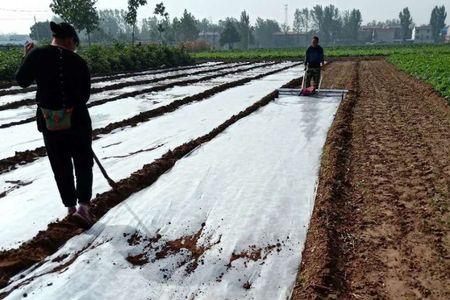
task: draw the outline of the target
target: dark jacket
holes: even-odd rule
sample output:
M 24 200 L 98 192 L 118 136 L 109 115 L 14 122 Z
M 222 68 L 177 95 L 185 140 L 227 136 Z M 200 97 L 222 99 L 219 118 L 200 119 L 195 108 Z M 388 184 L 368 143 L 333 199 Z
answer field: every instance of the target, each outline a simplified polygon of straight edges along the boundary
M 307 50 L 306 54 L 305 65 L 307 65 L 311 68 L 320 68 L 320 64 L 324 62 L 324 52 L 323 48 L 319 45 L 318 46 L 314 48 L 315 47 L 310 46 Z
M 45 47 L 33 49 L 24 59 L 21 66 L 16 74 L 17 83 L 22 87 L 28 87 L 35 81 L 37 85 L 36 101 L 39 107 L 56 110 L 62 109 L 64 107 L 73 107 L 72 124 L 73 130 L 81 130 L 92 131 L 91 121 L 86 104 L 90 96 L 90 73 L 87 64 L 80 56 L 73 52 L 56 46 L 45 46 Z M 37 111 L 37 121 L 39 131 L 46 132 L 43 116 L 39 108 Z

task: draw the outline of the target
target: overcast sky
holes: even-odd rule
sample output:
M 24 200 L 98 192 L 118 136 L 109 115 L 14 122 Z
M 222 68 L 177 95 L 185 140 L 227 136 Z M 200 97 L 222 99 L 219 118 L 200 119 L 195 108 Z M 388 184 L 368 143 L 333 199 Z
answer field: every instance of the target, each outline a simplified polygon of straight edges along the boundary
M 436 5 L 447 5 L 447 10 L 450 10 L 450 0 L 336 0 L 332 1 L 326 0 L 238 0 L 163 0 L 166 6 L 171 17 L 180 16 L 185 8 L 199 18 L 205 18 L 215 21 L 230 16 L 238 18 L 242 10 L 247 10 L 253 22 L 258 17 L 269 18 L 284 22 L 285 16 L 284 4 L 288 4 L 288 18 L 290 25 L 293 19 L 293 15 L 296 8 L 311 7 L 317 4 L 325 5 L 332 4 L 343 10 L 357 8 L 362 11 L 364 22 L 397 18 L 400 10 L 405 7 L 409 6 L 414 22 L 419 25 L 428 23 L 432 8 Z M 49 8 L 50 0 L 0 0 L 0 33 L 28 33 L 30 27 L 34 21 L 34 17 L 39 21 L 44 21 L 51 18 L 52 14 Z M 127 0 L 98 0 L 97 9 L 126 9 Z M 139 10 L 139 18 L 152 16 L 154 5 L 162 0 L 153 1 L 149 0 L 147 6 Z

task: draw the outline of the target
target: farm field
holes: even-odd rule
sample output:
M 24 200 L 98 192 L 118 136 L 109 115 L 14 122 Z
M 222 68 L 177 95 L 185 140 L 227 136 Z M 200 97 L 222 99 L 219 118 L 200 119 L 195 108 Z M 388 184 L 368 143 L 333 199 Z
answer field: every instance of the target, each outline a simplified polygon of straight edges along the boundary
M 223 70 L 218 72 L 217 67 L 213 67 L 206 73 L 199 75 L 191 75 L 183 74 L 186 78 L 180 79 L 168 80 L 164 77 L 154 83 L 143 85 L 136 81 L 133 83 L 129 83 L 127 87 L 93 94 L 88 105 L 92 111 L 93 129 L 103 128 L 110 124 L 132 117 L 142 112 L 157 109 L 175 100 L 193 95 L 193 92 L 187 93 L 186 87 L 180 94 L 170 94 L 170 92 L 179 93 L 179 88 L 190 86 L 191 91 L 196 91 L 207 90 L 207 87 L 195 85 L 198 83 L 210 83 L 211 81 L 212 86 L 219 85 L 214 79 L 219 79 L 223 81 L 228 79 L 225 75 L 230 72 L 233 74 L 243 72 L 245 76 L 252 75 L 252 70 L 259 69 L 259 71 L 265 71 L 264 65 L 268 66 L 270 63 L 256 63 L 251 66 L 246 66 L 230 65 L 228 71 Z M 19 152 L 32 150 L 43 146 L 43 142 L 40 138 L 36 139 L 37 131 L 33 116 L 35 112 L 30 104 L 24 102 L 23 98 L 17 98 L 17 108 L 0 111 L 0 115 L 7 115 L 5 122 L 0 128 L 0 134 L 9 140 L 0 147 L 0 159 L 6 159 Z M 169 89 L 169 94 L 177 99 L 172 99 L 171 97 L 158 99 L 157 91 L 164 91 Z M 16 97 L 29 97 L 28 93 L 24 94 L 15 94 Z M 14 111 L 20 112 L 15 116 Z M 118 107 L 125 107 L 119 110 Z M 175 91 L 172 89 L 177 86 Z M 230 77 L 231 80 L 236 78 Z M 132 103 L 136 105 L 128 105 Z
M 293 78 L 301 74 L 301 68 L 295 67 L 289 70 L 269 76 L 254 83 L 222 92 L 203 101 L 197 102 L 160 117 L 153 118 L 134 127 L 123 126 L 108 134 L 102 134 L 99 139 L 95 140 L 93 147 L 102 159 L 113 177 L 117 180 L 125 179 L 148 163 L 150 163 L 168 151 L 196 137 L 204 135 L 222 123 L 231 116 L 245 109 L 253 99 L 264 96 Z M 23 165 L 15 170 L 2 174 L 0 179 L 2 191 L 10 191 L 5 199 L 0 204 L 2 211 L 10 213 L 11 218 L 4 218 L 0 221 L 5 226 L 9 226 L 15 223 L 17 231 L 12 230 L 2 236 L 0 240 L 0 248 L 9 248 L 31 238 L 53 221 L 65 216 L 66 211 L 63 206 L 53 206 L 54 196 L 57 192 L 56 186 L 51 185 L 54 179 L 46 156 L 29 164 Z M 101 193 L 110 189 L 99 171 L 94 176 L 94 193 Z M 272 66 L 270 70 L 263 68 L 257 69 L 260 75 L 289 66 L 294 63 L 287 63 L 283 65 Z M 39 218 L 29 219 L 30 223 L 23 220 L 33 211 L 42 211 Z M 29 203 L 22 212 L 14 212 L 14 208 L 17 203 Z M 30 139 L 39 137 L 38 131 L 30 134 Z M 18 188 L 17 179 L 19 179 L 26 185 Z M 194 88 L 192 94 L 200 92 Z M 32 201 L 35 197 L 41 200 Z M 244 76 L 252 76 L 244 72 Z M 169 95 L 174 95 L 173 89 Z M 10 130 L 15 131 L 13 126 Z
M 450 101 L 450 59 L 450 45 L 385 45 L 363 46 L 347 46 L 325 47 L 326 57 L 330 60 L 334 60 L 349 57 L 361 57 L 382 56 L 386 58 L 400 69 L 430 84 L 445 97 Z M 268 49 L 241 51 L 219 51 L 192 53 L 191 55 L 198 60 L 205 60 L 209 61 L 214 60 L 231 60 L 229 61 L 242 60 L 286 59 L 295 60 L 303 60 L 306 49 Z
M 450 101 L 450 67 L 450 53 L 437 51 L 430 53 L 425 52 L 421 53 L 393 54 L 389 56 L 388 60 L 402 70 L 416 77 L 421 79 L 430 84 L 445 97 Z
M 108 297 L 182 298 L 196 296 L 205 298 L 226 297 L 236 298 L 249 297 L 288 298 L 296 275 L 301 253 L 296 250 L 303 243 L 313 199 L 316 176 L 320 159 L 320 151 L 340 100 L 331 98 L 313 102 L 306 98 L 284 97 L 274 101 L 253 115 L 239 121 L 213 140 L 192 152 L 176 164 L 172 170 L 149 188 L 137 193 L 106 214 L 90 232 L 70 241 L 66 246 L 49 258 L 47 262 L 22 280 L 32 282 L 12 293 L 11 298 L 24 293 L 43 298 L 58 298 L 68 291 L 74 294 L 82 278 L 69 281 L 86 268 L 87 260 L 92 271 L 83 275 L 90 288 L 79 294 L 97 292 Z M 114 282 L 121 278 L 133 281 L 133 291 L 122 288 L 116 291 Z M 64 274 L 58 274 L 55 270 L 77 256 L 75 261 Z M 113 277 L 103 276 L 101 280 L 93 280 L 100 268 Z M 191 241 L 185 247 L 176 245 L 180 238 Z M 48 282 L 52 282 L 52 288 L 39 291 Z M 280 128 L 296 128 L 280 135 Z M 101 259 L 97 259 L 99 253 L 111 253 Z M 58 264 L 53 263 L 59 257 L 65 257 Z M 77 282 L 72 288 L 68 282 Z M 268 181 L 277 189 L 267 186 Z M 305 119 L 310 112 L 315 115 Z M 300 159 L 292 160 L 292 154 Z M 305 153 L 311 154 L 306 160 Z M 283 199 L 281 206 L 278 199 Z
M 162 77 L 164 88 L 144 98 L 140 98 L 141 93 L 133 97 L 128 106 L 143 106 L 128 119 L 114 119 L 105 113 L 117 111 L 122 106 L 121 99 L 106 102 L 92 107 L 91 112 L 96 116 L 95 109 L 117 104 L 116 108 L 110 107 L 98 114 L 104 116 L 99 124 L 93 116 L 97 136 L 94 142 L 94 148 L 101 158 L 112 177 L 124 185 L 126 192 L 119 194 L 125 204 L 127 197 L 144 188 L 163 174 L 165 170 L 155 170 L 160 173 L 139 178 L 139 174 L 148 172 L 148 166 L 154 167 L 169 154 L 183 152 L 178 159 L 182 159 L 187 153 L 198 147 L 191 144 L 192 149 L 185 153 L 187 145 L 213 134 L 218 134 L 216 127 L 223 131 L 237 121 L 236 115 L 242 118 L 258 108 L 267 104 L 275 99 L 274 90 L 288 83 L 298 85 L 303 72 L 302 66 L 295 62 L 271 63 L 208 64 L 202 67 L 210 71 L 200 77 L 188 74 L 182 80 L 168 86 Z M 72 237 L 82 232 L 69 220 L 63 220 L 66 211 L 53 203 L 57 187 L 52 187 L 53 177 L 46 158 L 32 143 L 25 150 L 33 158 L 28 161 L 12 157 L 2 161 L 8 165 L 2 169 L 1 189 L 2 223 L 11 229 L 1 236 L 1 274 L 2 286 L 6 285 L 10 277 L 44 259 Z M 318 171 L 320 151 L 340 99 L 332 99 L 321 106 L 316 105 L 310 109 L 326 108 L 314 119 L 305 122 L 310 126 L 320 125 L 313 136 L 308 136 L 310 149 L 317 154 L 310 169 L 306 169 L 310 182 L 301 183 L 309 190 L 300 201 L 311 210 L 315 179 L 314 174 Z M 283 126 L 302 118 L 291 106 L 304 106 L 308 112 L 307 103 L 291 103 L 287 100 L 273 106 L 274 111 L 280 110 L 275 120 Z M 95 183 L 94 192 L 99 199 L 112 193 L 100 173 L 95 170 Z M 285 274 L 284 287 L 274 292 L 287 295 L 295 279 L 296 267 Z M 114 207 L 114 201 L 108 201 L 106 211 L 103 202 L 94 200 L 98 208 L 97 217 L 108 216 L 107 210 Z M 254 141 L 255 147 L 264 141 L 258 129 L 259 125 L 266 117 L 259 117 L 256 125 L 249 126 L 260 135 Z M 5 128 L 15 135 L 22 126 L 35 126 L 32 121 L 25 124 L 10 124 Z M 259 185 L 251 189 L 250 193 L 260 192 L 269 176 L 263 176 Z M 302 225 L 305 229 L 303 235 L 293 234 L 289 243 L 300 243 L 306 232 L 306 225 Z M 38 140 L 39 134 L 30 128 L 24 134 Z M 230 164 L 240 164 L 239 156 L 231 156 L 228 160 Z M 236 140 L 236 147 L 240 146 L 241 135 L 249 133 L 242 128 Z M 183 235 L 186 224 L 172 223 Z M 116 97 L 131 97 L 118 88 Z M 262 229 L 255 237 L 265 243 Z M 290 205 L 300 200 L 291 198 L 285 205 Z M 33 250 L 25 256 L 23 251 L 31 246 Z M 15 96 L 29 97 L 26 93 L 14 93 Z M 300 253 L 293 250 L 298 264 Z M 6 259 L 11 255 L 21 255 L 12 260 Z M 293 150 L 286 146 L 284 156 Z M 178 205 L 190 202 L 180 198 Z M 274 209 L 267 209 L 268 220 Z M 193 229 L 195 229 L 198 218 L 193 218 Z M 237 281 L 239 288 L 235 293 L 240 293 L 242 284 Z M 126 261 L 132 272 L 135 266 Z M 155 99 L 162 101 L 161 106 L 154 103 Z M 273 132 L 272 138 L 283 138 Z M 4 158 L 11 153 L 5 148 Z M 28 137 L 21 142 L 17 144 L 27 144 Z M 15 233 L 10 225 L 17 224 Z M 129 85 L 139 85 L 139 79 Z M 43 244 L 42 234 L 47 235 Z M 20 111 L 23 104 L 14 109 Z M 231 243 L 227 251 L 233 251 Z M 23 101 L 19 98 L 10 103 Z M 147 202 L 152 207 L 156 202 Z M 137 180 L 142 183 L 129 184 Z M 298 133 L 305 131 L 301 126 Z M 168 231 L 167 239 L 172 238 Z M 307 213 L 303 222 L 308 220 Z M 228 69 L 222 72 L 218 68 Z M 291 138 L 293 144 L 297 139 Z M 222 168 L 218 165 L 217 172 Z M 150 106 L 144 106 L 147 101 Z M 123 233 L 118 233 L 123 239 Z M 19 118 L 11 121 L 18 122 Z M 10 146 L 17 149 L 15 144 Z M 258 159 L 255 164 L 262 162 Z M 268 252 L 277 252 L 272 249 Z
M 318 296 L 348 299 L 414 299 L 419 298 L 446 299 L 450 297 L 449 257 L 450 243 L 450 180 L 450 105 L 428 85 L 408 75 L 404 74 L 384 60 L 339 61 L 331 64 L 328 72 L 335 75 L 324 82 L 325 86 L 346 87 L 357 92 L 349 94 L 348 101 L 342 103 L 328 137 L 324 151 L 315 208 L 311 222 L 293 299 L 311 299 Z
M 94 127 L 93 148 L 118 186 L 117 191 L 112 191 L 98 169 L 94 167 L 94 188 L 93 213 L 98 221 L 86 232 L 65 216 L 66 211 L 55 197 L 57 190 L 41 139 L 34 122 L 33 88 L 24 91 L 11 87 L 0 90 L 0 133 L 3 138 L 0 150 L 0 227 L 5 229 L 0 237 L 0 298 L 60 299 L 69 293 L 76 298 L 91 297 L 169 299 L 313 299 L 317 297 L 347 299 L 390 298 L 450 298 L 449 257 L 450 237 L 450 108 L 445 98 L 447 86 L 445 76 L 430 70 L 441 70 L 436 57 L 430 56 L 432 61 L 427 69 L 427 56 L 402 49 L 386 58 L 364 57 L 332 61 L 325 69 L 324 88 L 349 89 L 346 99 L 279 96 L 275 89 L 300 86 L 305 67 L 298 61 L 278 60 L 210 62 L 188 67 L 120 74 L 94 79 L 90 110 Z M 128 282 L 119 288 L 115 283 Z
M 340 57 L 383 56 L 398 54 L 434 53 L 446 54 L 450 53 L 450 45 L 417 45 L 374 45 L 352 46 L 326 46 L 325 48 L 327 57 L 333 58 Z M 192 57 L 198 60 L 206 60 L 210 61 L 215 59 L 220 60 L 237 60 L 241 59 L 245 60 L 254 59 L 303 59 L 307 48 L 295 48 L 293 49 L 267 49 L 220 51 L 211 51 L 191 53 Z

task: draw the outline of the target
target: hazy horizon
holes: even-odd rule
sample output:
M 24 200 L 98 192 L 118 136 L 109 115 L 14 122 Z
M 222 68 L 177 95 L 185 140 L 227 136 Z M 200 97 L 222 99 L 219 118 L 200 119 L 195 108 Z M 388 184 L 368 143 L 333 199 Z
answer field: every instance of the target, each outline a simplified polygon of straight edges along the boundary
M 241 11 L 246 10 L 250 15 L 252 22 L 258 17 L 274 19 L 284 24 L 285 14 L 284 4 L 288 4 L 288 24 L 292 25 L 294 12 L 296 8 L 312 7 L 317 4 L 324 5 L 334 4 L 341 10 L 356 8 L 361 10 L 363 17 L 363 24 L 373 20 L 382 21 L 389 19 L 397 18 L 400 11 L 405 7 L 409 7 L 414 21 L 417 25 L 428 24 L 433 6 L 447 4 L 446 10 L 450 10 L 449 2 L 440 0 L 417 1 L 411 0 L 380 0 L 376 1 L 360 0 L 347 0 L 323 1 L 319 0 L 307 1 L 301 1 L 287 0 L 283 1 L 269 0 L 249 0 L 243 1 L 233 0 L 223 1 L 211 0 L 207 1 L 201 0 L 168 0 L 164 1 L 171 18 L 181 16 L 185 8 L 199 19 L 206 18 L 215 22 L 226 17 L 234 17 L 239 18 Z M 0 34 L 11 33 L 28 34 L 30 26 L 34 23 L 34 17 L 38 21 L 50 20 L 53 15 L 49 7 L 51 0 L 19 0 L 21 1 L 2 3 L 0 10 Z M 128 0 L 98 0 L 97 9 L 126 9 Z M 139 19 L 152 16 L 155 4 L 162 1 L 148 1 L 147 5 L 139 10 Z

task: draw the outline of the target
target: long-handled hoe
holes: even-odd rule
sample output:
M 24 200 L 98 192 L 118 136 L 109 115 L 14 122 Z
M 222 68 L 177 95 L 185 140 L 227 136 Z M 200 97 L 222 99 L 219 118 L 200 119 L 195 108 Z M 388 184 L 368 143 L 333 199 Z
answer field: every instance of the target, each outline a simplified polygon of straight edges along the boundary
M 98 158 L 94 151 L 92 151 L 94 159 L 102 173 L 104 177 L 113 190 L 114 191 L 118 192 L 118 186 L 116 182 L 110 178 L 105 169 Z M 150 231 L 136 213 L 124 202 L 123 205 L 137 221 L 141 226 L 144 231 L 146 231 L 147 235 L 151 237 L 151 233 Z
M 105 169 L 98 158 L 94 151 L 92 149 L 92 152 L 94 159 L 98 166 L 102 174 L 107 181 L 109 185 L 113 188 L 114 191 L 117 191 L 118 187 L 117 183 L 113 180 L 110 178 Z

